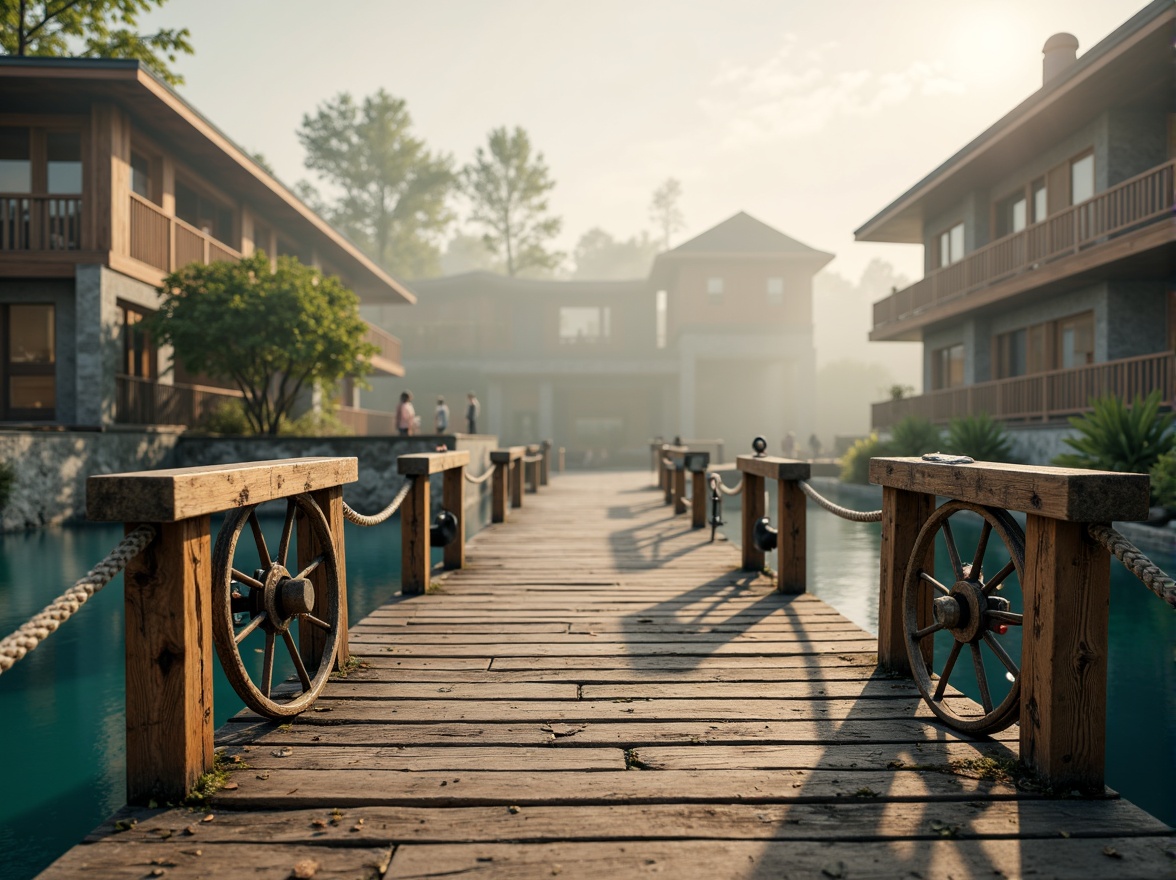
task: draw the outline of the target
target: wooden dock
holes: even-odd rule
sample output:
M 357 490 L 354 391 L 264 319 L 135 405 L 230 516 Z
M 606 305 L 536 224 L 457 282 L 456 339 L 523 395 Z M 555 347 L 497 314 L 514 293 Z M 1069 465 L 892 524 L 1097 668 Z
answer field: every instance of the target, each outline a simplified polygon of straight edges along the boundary
M 737 550 L 671 512 L 644 472 L 564 474 L 501 525 L 487 527 L 467 547 L 466 568 L 441 577 L 427 595 L 398 597 L 351 628 L 350 647 L 363 666 L 329 685 L 312 710 L 283 726 L 244 714 L 216 733 L 233 769 L 230 784 L 213 796 L 207 813 L 184 808 L 128 809 L 46 870 L 42 877 L 502 878 L 647 876 L 720 878 L 1005 877 L 1176 877 L 1176 843 L 1165 825 L 1109 791 L 1105 798 L 1048 797 L 1017 776 L 1017 727 L 984 742 L 963 742 L 934 720 L 911 681 L 876 672 L 877 640 L 815 597 L 780 595 L 766 575 L 740 571 Z

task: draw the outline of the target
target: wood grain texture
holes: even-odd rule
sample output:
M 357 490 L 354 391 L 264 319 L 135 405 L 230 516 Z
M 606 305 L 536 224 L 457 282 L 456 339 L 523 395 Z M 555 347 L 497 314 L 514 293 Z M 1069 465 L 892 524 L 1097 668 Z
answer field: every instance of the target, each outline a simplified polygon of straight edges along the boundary
M 807 499 L 797 482 L 781 479 L 778 483 L 777 502 L 777 591 L 787 594 L 803 594 L 807 587 Z
M 468 466 L 470 462 L 470 454 L 468 450 L 457 450 L 440 452 L 403 454 L 398 456 L 397 460 L 398 472 L 403 475 L 428 475 L 444 472 L 454 468 L 458 468 Z
M 335 669 L 343 668 L 349 658 L 345 535 L 342 491 L 341 486 L 312 492 L 312 498 L 323 512 L 331 532 L 338 569 L 340 629 L 335 662 Z M 327 633 L 315 626 L 298 624 L 299 652 L 308 670 L 317 669 L 325 647 Z M 327 548 L 321 546 L 305 518 L 299 517 L 297 529 L 297 571 L 306 567 Z M 326 609 L 328 601 L 328 585 L 325 568 L 321 566 L 309 575 L 315 591 L 315 608 Z
M 882 532 L 880 554 L 878 661 L 880 666 L 897 674 L 909 676 L 911 671 L 903 627 L 903 588 L 909 561 L 918 533 L 935 508 L 935 496 L 926 494 L 884 487 L 882 503 Z M 933 567 L 933 552 L 926 564 Z
M 737 469 L 746 474 L 752 474 L 765 479 L 789 481 L 808 480 L 811 475 L 811 465 L 807 462 L 769 456 L 739 455 L 736 460 Z
M 492 523 L 505 523 L 508 515 L 509 473 L 510 466 L 508 462 L 500 462 L 493 465 L 495 470 L 492 478 Z
M 691 524 L 694 529 L 704 528 L 707 524 L 707 510 L 708 498 L 706 473 L 701 471 L 692 472 L 692 483 L 691 490 L 692 494 L 691 507 L 692 519 Z
M 764 568 L 765 555 L 756 545 L 754 539 L 754 527 L 756 522 L 765 515 L 764 478 L 757 473 L 745 472 L 743 477 L 741 534 L 742 568 L 745 571 L 759 571 Z
M 304 458 L 90 476 L 87 481 L 87 518 L 93 521 L 173 522 L 353 482 L 358 479 L 357 459 L 353 457 L 327 458 Z
M 412 487 L 401 509 L 401 531 L 402 551 L 401 592 L 406 595 L 416 595 L 424 593 L 428 588 L 430 581 L 430 528 L 431 524 L 430 509 L 430 489 L 428 476 L 411 476 Z
M 453 541 L 443 548 L 443 564 L 446 569 L 454 570 L 463 568 L 465 563 L 466 526 L 464 465 L 457 468 L 446 470 L 442 478 L 442 506 L 457 518 L 457 533 Z
M 1149 477 L 1145 474 L 1128 474 L 1068 468 L 1046 467 L 987 462 L 964 465 L 947 465 L 924 462 L 918 458 L 874 458 L 870 464 L 870 482 L 892 488 L 940 496 L 1057 519 L 1079 522 L 1135 521 L 1147 519 L 1149 506 Z

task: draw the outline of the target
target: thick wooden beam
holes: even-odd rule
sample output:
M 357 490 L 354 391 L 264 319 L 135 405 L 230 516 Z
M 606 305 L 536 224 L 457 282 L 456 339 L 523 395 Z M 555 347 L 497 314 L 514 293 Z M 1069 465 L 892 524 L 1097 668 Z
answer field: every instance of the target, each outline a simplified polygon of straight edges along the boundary
M 701 471 L 692 472 L 692 528 L 703 528 L 706 524 L 707 486 L 706 473 Z
M 492 478 L 492 523 L 498 523 L 507 522 L 509 486 L 508 488 L 510 466 L 509 461 L 494 464 L 494 474 Z
M 128 562 L 125 573 L 127 799 L 133 804 L 182 800 L 213 762 L 212 649 L 210 592 L 211 570 L 210 520 L 207 515 L 170 523 L 156 524 L 157 536 L 145 550 Z
M 398 473 L 405 475 L 429 475 L 460 467 L 468 466 L 470 462 L 470 454 L 468 450 L 457 450 L 442 452 L 405 454 L 398 456 Z
M 544 486 L 548 485 L 550 474 L 550 463 L 553 445 L 551 440 L 544 440 L 541 444 L 542 463 L 541 461 L 540 484 Z
M 765 563 L 765 554 L 756 547 L 754 540 L 754 524 L 765 515 L 764 490 L 764 477 L 745 472 L 743 478 L 742 501 L 742 569 L 746 571 L 762 571 Z
M 806 557 L 806 528 L 807 500 L 797 481 L 782 480 L 778 482 L 777 517 L 777 591 L 786 594 L 800 594 L 806 591 L 807 578 Z
M 401 509 L 402 563 L 401 590 L 404 595 L 423 594 L 428 589 L 430 569 L 430 488 L 428 475 L 414 475 L 409 477 L 412 482 L 412 487 Z
M 521 456 L 511 461 L 510 466 L 510 474 L 511 508 L 523 508 L 523 462 Z
M 449 569 L 460 569 L 464 567 L 465 556 L 464 467 L 449 469 L 443 474 L 442 499 L 442 507 L 455 515 L 458 525 L 457 534 L 454 540 L 444 548 L 444 568 Z
M 1089 537 L 1084 524 L 1063 522 L 1040 516 L 1028 516 L 1026 524 L 1026 558 L 1023 585 L 1024 619 L 1021 667 L 1020 755 L 1023 761 L 1055 789 L 1101 793 L 1104 783 L 1109 594 L 1109 553 Z
M 684 468 L 679 467 L 675 467 L 672 474 L 672 491 L 674 510 L 675 515 L 685 513 L 687 509 L 686 504 L 686 472 Z
M 750 473 L 766 479 L 799 481 L 809 479 L 811 475 L 811 465 L 807 462 L 803 462 L 789 459 L 767 456 L 739 455 L 736 462 L 739 470 L 745 473 Z
M 346 567 L 342 487 L 331 487 L 310 494 L 324 514 L 331 532 L 337 562 L 340 594 L 340 630 L 335 665 L 336 669 L 342 668 L 349 658 Z M 318 668 L 325 646 L 326 634 L 316 626 L 299 624 L 299 651 L 308 670 Z M 300 517 L 298 523 L 298 550 L 297 566 L 300 571 L 326 549 L 320 545 L 306 519 Z M 315 609 L 326 609 L 328 600 L 328 585 L 324 568 L 320 565 L 309 577 L 315 592 Z
M 935 508 L 935 495 L 883 487 L 878 626 L 878 665 L 894 672 L 910 676 L 911 668 L 907 653 L 903 628 L 903 590 L 908 564 L 914 544 L 920 530 Z M 926 563 L 933 566 L 933 557 Z

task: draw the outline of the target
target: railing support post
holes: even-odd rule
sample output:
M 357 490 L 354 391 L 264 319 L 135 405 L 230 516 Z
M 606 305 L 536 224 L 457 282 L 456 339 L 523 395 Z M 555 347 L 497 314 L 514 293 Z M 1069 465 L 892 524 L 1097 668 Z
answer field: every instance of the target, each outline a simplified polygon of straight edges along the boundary
M 550 439 L 541 442 L 541 452 L 542 458 L 540 472 L 540 485 L 545 486 L 549 485 L 550 469 L 550 462 L 553 444 Z
M 503 523 L 507 520 L 508 494 L 508 488 L 510 465 L 509 461 L 492 464 L 495 469 L 492 479 L 493 487 L 492 512 L 492 523 Z
M 402 563 L 401 592 L 406 595 L 423 594 L 429 586 L 430 560 L 430 482 L 428 474 L 408 476 L 412 482 L 410 491 L 401 509 Z
M 1102 792 L 1104 784 L 1110 554 L 1088 536 L 1085 523 L 1065 521 L 1029 514 L 1026 523 L 1026 559 L 1023 583 L 1024 637 L 1022 648 L 1020 740 L 1020 759 L 1056 789 Z
M 125 570 L 126 660 L 126 734 L 127 796 L 129 804 L 182 800 L 213 762 L 212 646 L 210 594 L 211 566 L 210 517 L 204 515 L 156 525 L 157 535 L 144 551 L 129 561 Z M 128 532 L 138 524 L 127 523 Z
M 562 474 L 565 470 L 565 448 L 561 446 L 558 450 L 558 472 Z
M 339 601 L 340 622 L 335 669 L 341 669 L 349 659 L 345 544 L 342 487 L 336 486 L 312 492 L 311 497 L 323 512 L 331 532 L 336 557 L 340 592 Z M 326 642 L 326 632 L 314 626 L 299 626 L 299 651 L 309 670 L 319 665 Z M 310 564 L 325 548 L 318 545 L 314 531 L 304 516 L 298 519 L 298 568 L 302 569 Z M 320 566 L 309 577 L 315 589 L 315 608 L 326 608 L 328 601 L 328 586 L 325 568 Z
M 911 670 L 906 648 L 903 626 L 903 591 L 907 566 L 919 531 L 935 509 L 935 495 L 901 490 L 883 485 L 880 561 L 880 582 L 878 622 L 878 661 L 880 666 L 893 672 L 910 676 Z M 926 564 L 933 565 L 933 559 Z
M 796 480 L 778 480 L 777 517 L 777 592 L 788 594 L 801 594 L 806 591 L 807 577 L 806 542 L 807 514 L 807 498 Z
M 672 474 L 672 495 L 674 514 L 678 515 L 686 512 L 685 493 L 686 495 L 686 473 L 684 464 L 676 464 Z
M 523 508 L 523 473 L 524 463 L 521 456 L 513 459 L 510 464 L 511 496 L 511 508 Z
M 443 474 L 442 507 L 453 514 L 457 521 L 457 534 L 453 541 L 444 548 L 444 568 L 449 569 L 460 569 L 464 567 L 465 551 L 465 504 L 464 499 L 465 465 L 447 470 Z
M 692 472 L 692 529 L 704 528 L 706 524 L 707 487 L 705 470 Z
M 754 524 L 765 515 L 763 492 L 764 492 L 764 477 L 745 472 L 743 477 L 742 504 L 742 571 L 762 571 L 765 563 L 765 554 L 756 546 L 754 538 Z

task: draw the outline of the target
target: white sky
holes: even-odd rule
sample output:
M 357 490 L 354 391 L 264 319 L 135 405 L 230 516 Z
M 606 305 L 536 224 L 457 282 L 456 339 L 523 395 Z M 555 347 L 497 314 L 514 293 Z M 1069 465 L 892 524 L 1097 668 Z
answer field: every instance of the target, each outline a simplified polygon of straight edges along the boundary
M 623 238 L 650 227 L 647 210 L 652 189 L 668 176 L 682 180 L 687 227 L 674 238 L 677 243 L 742 210 L 815 247 L 838 254 L 829 268 L 855 280 L 871 257 L 881 256 L 913 279 L 922 276 L 920 246 L 853 243 L 853 230 L 1040 86 L 1042 44 L 1055 31 L 1074 33 L 1083 52 L 1145 5 L 1143 0 L 807 0 L 379 0 L 174 0 L 140 23 L 189 26 L 197 54 L 175 65 L 187 81 L 180 92 L 240 145 L 264 153 L 286 183 L 307 177 L 295 132 L 303 114 L 342 90 L 361 96 L 382 88 L 407 100 L 418 136 L 463 164 L 495 125 L 522 125 L 543 152 L 557 182 L 551 208 L 565 220 L 560 245 L 569 252 L 583 231 L 597 225 Z

